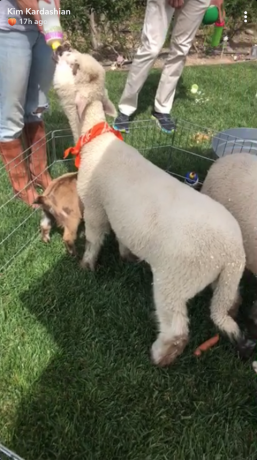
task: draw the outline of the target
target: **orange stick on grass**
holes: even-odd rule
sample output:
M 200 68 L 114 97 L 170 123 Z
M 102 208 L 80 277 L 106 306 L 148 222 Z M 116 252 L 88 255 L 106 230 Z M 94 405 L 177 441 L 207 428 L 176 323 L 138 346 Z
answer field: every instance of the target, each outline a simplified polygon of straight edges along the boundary
M 205 351 L 206 351 L 218 343 L 219 339 L 219 334 L 218 334 L 213 337 L 209 339 L 203 343 L 198 347 L 197 348 L 194 353 L 195 356 L 200 356 L 204 350 Z

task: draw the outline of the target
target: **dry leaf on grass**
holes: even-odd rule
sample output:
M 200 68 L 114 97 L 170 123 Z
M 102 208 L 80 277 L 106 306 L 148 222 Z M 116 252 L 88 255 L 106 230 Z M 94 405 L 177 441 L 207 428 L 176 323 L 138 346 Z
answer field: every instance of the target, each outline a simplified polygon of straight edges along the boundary
M 206 134 L 202 133 L 197 133 L 193 136 L 193 140 L 197 142 L 198 143 L 206 141 L 209 141 L 210 140 L 210 136 Z

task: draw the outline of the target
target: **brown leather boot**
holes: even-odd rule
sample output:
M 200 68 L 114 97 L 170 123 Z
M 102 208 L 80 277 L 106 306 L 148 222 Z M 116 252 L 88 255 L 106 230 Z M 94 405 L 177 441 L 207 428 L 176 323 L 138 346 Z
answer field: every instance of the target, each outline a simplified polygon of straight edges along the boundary
M 38 122 L 29 123 L 25 124 L 23 131 L 26 148 L 30 148 L 29 163 L 30 170 L 31 176 L 35 186 L 40 186 L 44 191 L 52 180 L 50 175 L 48 171 L 47 158 L 46 142 L 45 131 L 43 122 Z
M 15 194 L 18 194 L 16 198 L 19 198 L 30 206 L 32 206 L 34 201 L 38 196 L 38 195 L 34 187 L 27 169 L 26 161 L 23 154 L 23 147 L 20 139 L 21 138 L 6 142 L 0 142 L 0 153 L 12 186 Z

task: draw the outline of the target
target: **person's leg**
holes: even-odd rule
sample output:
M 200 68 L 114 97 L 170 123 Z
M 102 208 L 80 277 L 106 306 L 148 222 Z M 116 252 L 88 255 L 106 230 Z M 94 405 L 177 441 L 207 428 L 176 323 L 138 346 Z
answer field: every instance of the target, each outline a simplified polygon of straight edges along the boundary
M 32 178 L 36 185 L 45 190 L 51 181 L 50 175 L 48 171 L 46 140 L 46 135 L 44 125 L 42 118 L 43 113 L 48 109 L 48 93 L 52 83 L 55 67 L 55 63 L 52 58 L 52 50 L 46 43 L 43 35 L 37 33 L 35 40 L 34 37 L 35 32 L 30 32 L 33 44 L 32 51 L 32 61 L 28 85 L 24 119 L 25 123 L 24 130 L 25 140 L 27 147 L 31 149 L 29 160 L 30 171 Z
M 185 4 L 182 9 L 175 12 L 174 19 L 174 25 L 172 33 L 170 53 L 166 61 L 156 93 L 154 110 L 159 114 L 170 114 L 172 107 L 177 84 L 183 70 L 187 56 L 191 47 L 197 31 L 201 23 L 206 10 L 209 6 L 211 0 L 185 0 Z
M 13 31 L 0 31 L 0 137 L 0 155 L 4 164 L 15 194 L 30 206 L 37 197 L 37 193 L 34 188 L 26 166 L 26 161 L 23 154 L 23 146 L 21 140 L 21 135 L 24 124 L 24 111 L 31 61 L 31 47 L 26 33 Z
M 141 39 L 141 45 L 137 52 L 129 72 L 124 90 L 118 106 L 119 114 L 114 123 L 114 128 L 118 130 L 128 132 L 129 122 L 129 117 L 136 111 L 138 100 L 138 95 L 145 82 L 150 70 L 164 43 L 174 10 L 168 5 L 166 0 L 148 0 L 147 3 Z

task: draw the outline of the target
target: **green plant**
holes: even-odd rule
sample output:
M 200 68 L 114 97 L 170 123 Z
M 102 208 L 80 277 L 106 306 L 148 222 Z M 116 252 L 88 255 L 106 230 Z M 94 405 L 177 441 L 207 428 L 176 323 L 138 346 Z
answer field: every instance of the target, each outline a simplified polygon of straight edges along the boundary
M 69 40 L 75 45 L 83 50 L 90 48 L 96 50 L 111 45 L 120 52 L 133 54 L 139 43 L 140 39 L 139 33 L 142 29 L 146 0 L 74 0 L 71 2 L 68 0 L 62 0 L 62 9 L 66 10 L 70 10 L 71 15 L 62 15 L 62 24 Z M 224 0 L 224 4 L 227 18 L 227 33 L 230 39 L 237 30 L 245 26 L 244 19 L 244 11 L 248 12 L 248 21 L 253 22 L 257 20 L 257 13 L 256 0 Z M 164 46 L 169 46 L 169 41 L 172 28 L 172 23 L 169 28 Z

